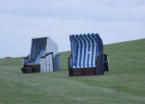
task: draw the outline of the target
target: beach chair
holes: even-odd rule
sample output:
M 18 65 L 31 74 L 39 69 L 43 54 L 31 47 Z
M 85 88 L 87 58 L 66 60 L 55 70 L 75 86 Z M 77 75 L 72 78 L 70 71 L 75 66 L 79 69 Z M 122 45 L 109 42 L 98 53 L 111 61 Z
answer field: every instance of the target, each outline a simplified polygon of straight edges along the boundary
M 97 34 L 91 33 L 93 34 L 86 34 L 74 35 L 70 35 L 71 52 L 71 54 L 69 58 L 68 59 L 68 64 L 69 76 L 82 76 L 99 75 L 103 75 L 104 73 L 104 60 L 103 47 L 103 43 L 99 35 Z
M 36 38 L 32 39 L 31 51 L 29 56 L 23 58 L 23 67 L 21 69 L 23 73 L 32 73 L 47 72 L 53 72 L 55 71 L 54 66 L 54 58 L 58 51 L 58 49 L 57 45 L 51 38 L 47 37 L 42 37 L 44 38 Z

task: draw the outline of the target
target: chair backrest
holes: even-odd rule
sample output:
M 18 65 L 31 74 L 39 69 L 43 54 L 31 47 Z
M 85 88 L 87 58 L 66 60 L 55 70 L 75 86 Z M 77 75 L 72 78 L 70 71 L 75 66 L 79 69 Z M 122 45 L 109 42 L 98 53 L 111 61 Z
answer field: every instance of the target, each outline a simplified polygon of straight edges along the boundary
M 32 43 L 31 48 L 30 57 L 29 58 L 30 62 L 35 64 L 40 63 L 40 57 L 44 55 L 45 55 L 47 42 L 47 38 L 46 37 L 44 38 L 38 38 L 32 39 Z
M 56 52 L 57 54 L 58 49 L 57 45 L 52 39 L 48 37 L 43 37 L 45 38 L 38 38 L 32 39 L 31 51 L 30 54 L 29 59 L 30 63 L 35 64 L 40 64 L 40 61 L 41 57 L 45 55 L 46 53 L 53 52 L 53 53 L 55 57 Z
M 88 34 L 72 35 L 70 36 L 71 48 L 72 56 L 73 60 L 72 64 L 73 62 L 73 68 L 81 68 L 96 67 L 96 56 L 103 54 L 103 43 L 99 35 L 97 34 L 95 34 L 91 33 L 93 34 Z

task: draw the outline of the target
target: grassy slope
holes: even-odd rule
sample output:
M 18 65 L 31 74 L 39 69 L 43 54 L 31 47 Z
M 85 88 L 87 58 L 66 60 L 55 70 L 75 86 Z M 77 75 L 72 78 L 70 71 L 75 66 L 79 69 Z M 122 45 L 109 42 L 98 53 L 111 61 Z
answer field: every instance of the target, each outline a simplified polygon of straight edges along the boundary
M 0 60 L 0 104 L 97 104 L 95 103 L 102 104 L 145 104 L 145 39 L 140 40 L 110 45 L 105 46 L 105 53 L 108 53 L 110 62 L 110 67 L 111 71 L 104 74 L 106 75 L 100 76 L 78 77 L 68 77 L 67 68 L 67 59 L 70 53 L 69 52 L 65 53 L 61 53 L 62 59 L 62 64 L 63 70 L 53 73 L 28 74 L 22 74 L 20 70 L 21 64 L 21 58 L 13 59 L 4 59 Z

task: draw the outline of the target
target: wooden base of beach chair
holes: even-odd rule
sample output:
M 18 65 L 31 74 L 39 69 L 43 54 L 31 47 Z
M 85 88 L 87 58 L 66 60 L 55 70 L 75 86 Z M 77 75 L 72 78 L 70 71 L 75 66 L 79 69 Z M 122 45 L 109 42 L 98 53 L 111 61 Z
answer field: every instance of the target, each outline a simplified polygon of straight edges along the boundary
M 70 65 L 70 58 L 72 57 L 69 57 L 68 60 L 68 64 L 69 76 L 93 76 L 98 75 L 98 66 L 90 68 L 71 68 Z M 96 64 L 98 61 L 97 60 L 98 56 L 96 58 Z
M 69 72 L 69 76 L 92 76 L 97 75 L 97 69 L 95 68 L 72 68 L 74 69 L 70 69 Z
M 21 69 L 23 73 L 40 73 L 40 64 L 35 64 L 37 65 L 24 65 L 23 69 L 22 67 Z

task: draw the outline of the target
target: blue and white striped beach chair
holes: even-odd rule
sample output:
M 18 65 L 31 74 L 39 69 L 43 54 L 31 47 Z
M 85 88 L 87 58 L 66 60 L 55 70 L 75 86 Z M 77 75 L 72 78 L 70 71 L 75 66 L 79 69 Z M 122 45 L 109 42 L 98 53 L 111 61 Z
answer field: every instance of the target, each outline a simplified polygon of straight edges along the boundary
M 77 76 L 94 75 L 103 75 L 104 73 L 104 64 L 103 47 L 103 43 L 99 35 L 97 34 L 91 33 L 93 34 L 88 34 L 72 35 L 70 36 L 71 50 L 71 56 L 69 58 L 69 62 L 68 60 L 69 66 L 69 75 L 72 76 Z
M 24 57 L 23 63 L 23 67 L 21 69 L 23 73 L 31 73 L 46 72 L 54 72 L 55 70 L 55 63 L 53 63 L 58 61 L 59 60 L 55 60 L 55 58 L 58 52 L 58 48 L 57 43 L 50 38 L 48 37 L 43 37 L 39 38 L 36 38 L 32 39 L 31 50 L 30 55 L 28 57 Z

